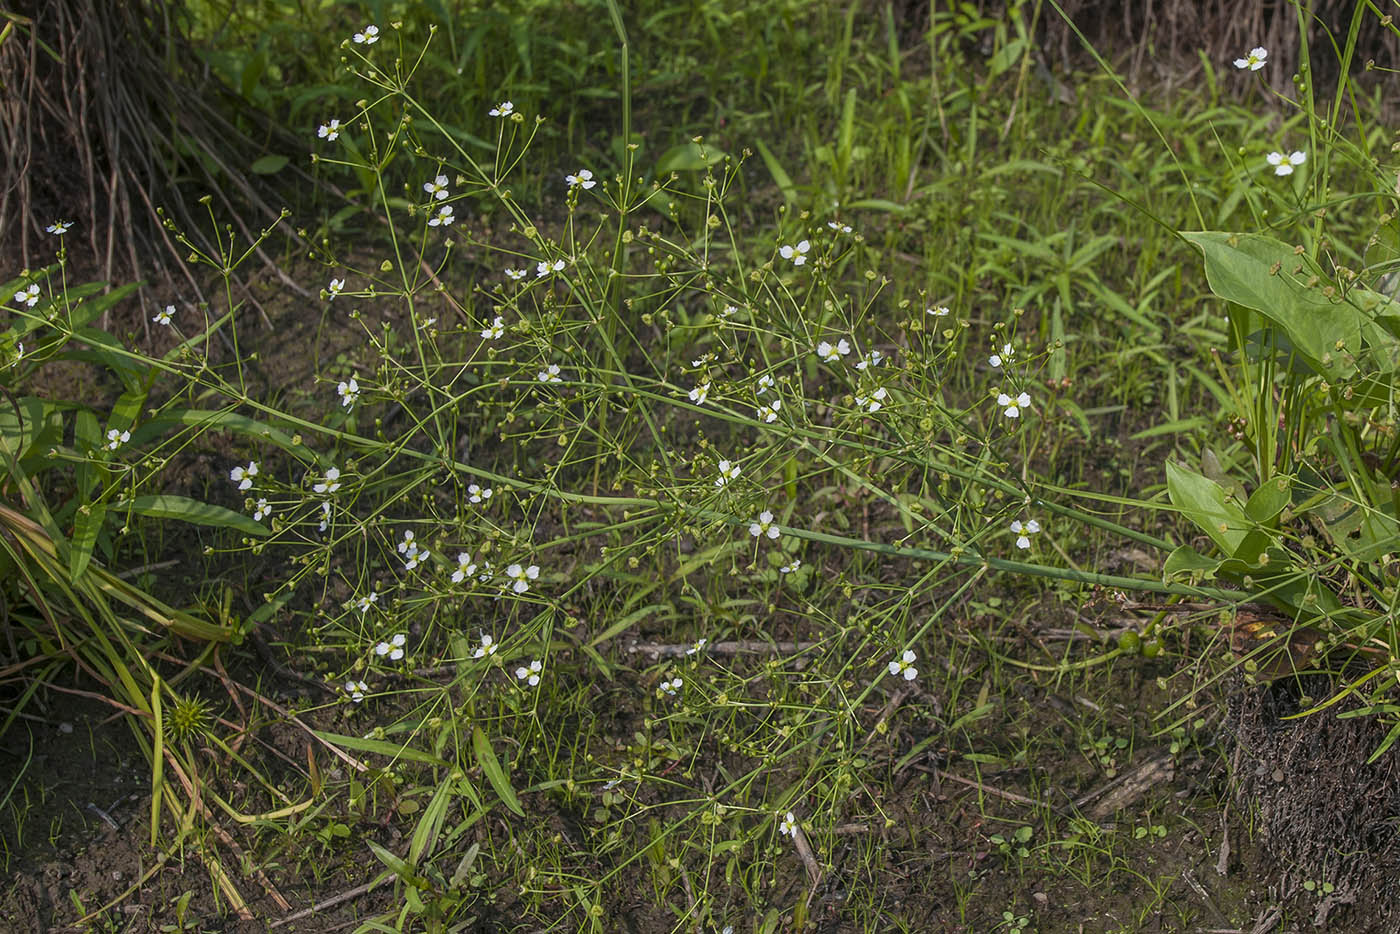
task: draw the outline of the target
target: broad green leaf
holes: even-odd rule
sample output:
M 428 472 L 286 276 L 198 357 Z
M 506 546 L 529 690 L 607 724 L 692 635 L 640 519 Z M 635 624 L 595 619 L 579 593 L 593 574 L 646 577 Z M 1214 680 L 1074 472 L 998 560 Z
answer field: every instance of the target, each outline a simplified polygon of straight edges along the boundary
M 378 859 L 405 883 L 412 883 L 418 881 L 418 877 L 410 864 L 373 841 L 367 841 L 370 849 Z
M 381 740 L 368 739 L 316 730 L 315 735 L 327 742 L 347 749 L 384 755 L 393 759 L 418 762 L 450 768 L 450 763 L 440 758 L 405 745 Z
M 659 178 L 668 175 L 672 172 L 699 171 L 722 161 L 727 156 L 725 152 L 713 147 L 702 146 L 694 142 L 688 142 L 671 148 L 661 155 L 656 164 L 654 174 Z
M 524 811 L 500 764 L 488 740 L 479 727 L 473 727 L 472 744 L 477 762 L 481 766 L 489 781 L 507 807 L 519 816 L 524 816 Z
M 1340 340 L 1343 350 L 1355 354 L 1360 352 L 1361 312 L 1340 299 L 1330 299 L 1323 294 L 1324 282 L 1307 285 L 1312 273 L 1305 257 L 1296 254 L 1291 246 L 1270 237 L 1254 234 L 1211 232 L 1182 232 L 1182 236 L 1203 251 L 1208 283 L 1216 295 L 1262 314 L 1284 330 L 1292 345 L 1330 373 L 1347 376 L 1355 367 L 1344 363 L 1337 345 Z
M 250 167 L 250 171 L 254 174 L 263 175 L 272 175 L 282 170 L 289 163 L 289 159 L 286 155 L 270 154 L 262 157 L 253 162 Z
M 415 828 L 411 839 L 407 863 L 416 866 L 423 857 L 432 853 L 441 831 L 452 796 L 452 788 L 455 783 L 450 780 L 444 780 L 438 787 Z
M 69 560 L 69 578 L 74 584 L 81 580 L 89 565 L 93 548 L 106 517 L 107 507 L 99 502 L 80 506 L 76 513 Z
M 1234 555 L 1247 533 L 1253 525 L 1238 504 L 1228 498 L 1225 489 L 1212 480 L 1168 461 L 1166 468 L 1168 493 L 1171 502 L 1207 534 L 1226 555 Z
M 1245 514 L 1255 522 L 1262 525 L 1271 523 L 1291 501 L 1291 491 L 1292 481 L 1290 477 L 1281 475 L 1273 478 L 1256 489 L 1244 507 Z
M 755 145 L 761 157 L 781 192 L 785 201 L 790 205 L 796 203 L 797 197 L 796 189 L 790 177 L 783 168 L 769 148 L 760 140 L 755 140 Z
M 1168 583 L 1200 575 L 1208 579 L 1214 576 L 1220 564 L 1220 560 L 1202 555 L 1189 545 L 1182 545 L 1173 550 L 1168 556 L 1163 565 L 1163 582 Z
M 204 526 L 232 528 L 251 535 L 266 536 L 270 532 L 265 526 L 249 517 L 223 507 L 176 495 L 159 494 L 140 496 L 114 503 L 113 508 L 148 517 L 188 522 Z

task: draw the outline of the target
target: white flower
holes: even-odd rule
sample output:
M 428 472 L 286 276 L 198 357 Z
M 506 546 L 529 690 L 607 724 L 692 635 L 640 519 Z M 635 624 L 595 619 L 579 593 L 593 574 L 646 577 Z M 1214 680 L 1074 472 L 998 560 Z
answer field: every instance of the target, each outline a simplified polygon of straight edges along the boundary
M 1019 418 L 1022 409 L 1030 408 L 1031 399 L 1027 392 L 1021 392 L 1017 397 L 1013 398 L 1005 393 L 999 393 L 997 397 L 997 404 L 1004 408 L 1004 414 L 1010 418 Z
M 540 371 L 537 375 L 538 381 L 549 383 L 558 383 L 562 382 L 561 369 L 559 365 L 555 364 L 549 364 L 545 370 Z
M 328 296 L 328 300 L 333 300 L 336 296 L 340 294 L 344 287 L 345 283 L 345 279 L 337 279 L 333 278 L 330 282 L 327 289 Z
M 678 694 L 683 685 L 683 680 L 679 675 L 669 680 L 664 680 L 659 684 L 658 693 L 669 696 L 674 696 Z
M 739 465 L 733 464 L 728 460 L 720 460 L 717 465 L 719 476 L 715 481 L 715 486 L 723 488 L 730 481 L 738 477 L 741 473 L 741 469 Z
M 31 283 L 27 288 L 19 290 L 13 295 L 12 300 L 15 304 L 23 304 L 29 307 L 34 307 L 38 302 L 40 295 L 40 286 L 36 283 Z
M 325 532 L 329 524 L 331 512 L 331 506 L 328 501 L 324 501 L 320 504 L 322 516 L 319 523 L 319 532 Z
M 405 530 L 397 547 L 398 552 L 404 556 L 406 570 L 414 570 L 418 565 L 426 563 L 430 555 L 429 550 L 420 547 L 415 540 L 415 533 L 411 530 Z
M 472 653 L 472 657 L 478 659 L 490 656 L 496 654 L 498 649 L 498 645 L 490 634 L 482 634 L 480 644 Z
M 106 432 L 106 437 L 108 442 L 106 446 L 108 450 L 114 451 L 130 440 L 130 432 L 126 430 L 110 429 Z
M 338 383 L 337 390 L 341 400 L 341 404 L 348 409 L 357 401 L 360 389 L 356 378 L 352 376 L 350 380 L 346 381 L 342 381 Z
M 689 399 L 696 404 L 704 404 L 707 399 L 711 384 L 708 382 L 704 382 L 691 389 L 688 394 Z
M 789 811 L 782 817 L 778 828 L 781 835 L 788 836 L 792 836 L 796 834 L 797 824 L 793 812 Z
M 457 559 L 458 568 L 451 574 L 451 579 L 453 583 L 462 583 L 477 573 L 478 566 L 472 559 L 468 553 L 463 552 L 458 554 Z
M 504 332 L 504 321 L 502 316 L 496 316 L 491 324 L 484 328 L 480 333 L 482 338 L 488 340 L 500 339 Z
M 542 668 L 542 662 L 536 659 L 531 661 L 528 666 L 517 667 L 515 674 L 518 680 L 526 683 L 531 687 L 539 685 Z
M 685 654 L 688 656 L 692 656 L 702 652 L 709 639 L 702 637 L 691 647 L 687 649 Z
M 832 230 L 842 234 L 848 234 L 852 232 L 852 228 L 848 225 L 843 224 L 837 221 L 828 221 L 827 226 Z
M 720 315 L 723 318 L 729 318 L 736 314 L 738 310 L 737 306 L 730 304 L 732 305 L 727 305 L 721 310 Z
M 337 119 L 330 119 L 327 123 L 319 126 L 317 132 L 318 137 L 330 141 L 336 140 L 340 134 L 340 121 Z
M 519 564 L 511 564 L 506 568 L 505 575 L 515 582 L 510 587 L 516 594 L 523 594 L 529 590 L 529 582 L 538 578 L 540 569 L 536 564 L 525 567 Z
M 339 480 L 340 472 L 337 467 L 332 467 L 327 470 L 323 481 L 318 483 L 313 486 L 313 492 L 320 493 L 334 493 L 339 489 L 341 484 Z
M 346 692 L 350 695 L 352 700 L 357 703 L 361 702 L 369 692 L 369 687 L 363 680 L 357 681 L 351 680 L 346 683 L 345 688 Z
M 759 378 L 756 385 L 755 394 L 760 394 L 774 385 L 774 380 L 771 375 L 765 374 Z
M 905 680 L 912 681 L 917 677 L 918 671 L 914 664 L 917 658 L 916 653 L 912 650 L 905 650 L 900 657 L 888 663 L 888 672 L 892 675 L 901 675 Z
M 821 360 L 828 363 L 835 363 L 850 352 L 850 345 L 845 339 L 841 339 L 834 345 L 827 341 L 821 341 L 816 348 L 816 353 Z
M 995 353 L 989 357 L 989 363 L 994 369 L 1010 363 L 1015 354 L 1013 346 L 1009 343 L 1005 343 L 1002 348 L 999 354 Z
M 164 326 L 170 326 L 176 310 L 173 305 L 168 305 L 151 318 L 153 322 Z
M 869 413 L 873 414 L 881 409 L 888 395 L 887 390 L 883 387 L 879 387 L 873 391 L 869 397 L 861 396 L 855 396 L 855 402 L 858 407 L 866 407 Z
M 438 174 L 433 181 L 424 183 L 423 190 L 429 194 L 431 198 L 438 200 L 445 200 L 449 195 L 448 188 L 449 180 L 446 175 Z
M 260 521 L 272 514 L 272 510 L 266 498 L 259 498 L 256 502 L 253 517 L 254 521 Z
M 404 657 L 404 647 L 407 636 L 403 633 L 397 633 L 389 641 L 377 643 L 374 652 L 381 657 L 386 656 L 392 661 L 398 661 Z
M 46 227 L 47 232 L 54 235 L 64 235 L 73 226 L 73 222 L 66 220 L 60 220 Z
M 872 350 L 859 361 L 855 364 L 855 368 L 862 371 L 879 365 L 886 356 L 879 350 Z
M 565 178 L 569 188 L 574 189 L 578 188 L 591 189 L 596 183 L 593 179 L 593 173 L 587 169 L 579 169 L 576 174 L 565 175 Z
M 1032 519 L 1023 524 L 1020 520 L 1013 520 L 1010 525 L 1010 530 L 1017 535 L 1016 546 L 1020 549 L 1029 549 L 1031 545 L 1029 536 L 1041 532 L 1041 527 L 1036 520 Z
M 781 407 L 781 399 L 775 398 L 770 401 L 759 405 L 756 410 L 756 415 L 766 423 L 770 424 L 775 422 L 778 417 L 778 413 Z
M 759 514 L 755 521 L 751 522 L 749 529 L 750 535 L 758 539 L 765 535 L 770 539 L 777 539 L 780 535 L 780 529 L 774 522 L 774 517 L 771 511 L 765 510 Z
M 788 574 L 797 570 L 801 567 L 802 563 L 800 559 L 795 558 L 789 563 L 779 568 L 780 574 Z
M 780 256 L 785 259 L 791 260 L 793 264 L 799 266 L 805 264 L 807 259 L 806 255 L 810 249 L 810 245 L 809 241 L 804 239 L 794 246 L 792 245 L 784 245 L 780 247 L 779 252 Z
M 552 262 L 546 261 L 537 262 L 536 273 L 537 278 L 541 278 L 552 273 L 556 273 L 562 271 L 566 265 L 564 259 L 558 259 Z
M 1238 58 L 1234 60 L 1234 64 L 1237 68 L 1242 70 L 1247 68 L 1253 72 L 1265 67 L 1268 51 L 1265 47 L 1256 47 L 1250 51 L 1245 58 Z
M 507 100 L 498 104 L 488 112 L 491 117 L 503 118 L 508 117 L 514 112 L 514 107 L 513 102 Z
M 428 220 L 428 225 L 433 227 L 451 225 L 454 221 L 452 205 L 442 205 L 434 216 Z
M 360 44 L 371 45 L 378 41 L 379 30 L 376 25 L 368 25 L 360 32 L 354 34 L 352 38 L 356 44 Z
M 509 278 L 517 281 L 524 278 L 527 274 L 526 269 L 516 269 L 507 267 L 504 271 L 504 274 Z
M 419 325 L 420 328 L 430 328 L 435 325 L 438 319 L 435 317 L 429 317 L 421 322 Z
M 1306 154 L 1301 151 L 1295 151 L 1288 155 L 1278 152 L 1270 152 L 1266 157 L 1269 164 L 1274 166 L 1276 176 L 1286 176 L 1292 174 L 1295 166 L 1301 166 L 1306 160 Z
M 377 590 L 372 590 L 369 594 L 360 596 L 356 601 L 356 606 L 361 613 L 365 613 L 377 603 L 379 599 L 379 595 Z
M 696 359 L 692 361 L 692 368 L 699 368 L 715 360 L 717 356 L 712 352 L 707 352 Z
M 229 479 L 236 482 L 240 491 L 245 491 L 251 488 L 253 484 L 252 478 L 258 475 L 258 464 L 254 461 L 250 461 L 247 466 L 236 466 L 230 470 Z
M 493 489 L 489 487 L 482 487 L 475 483 L 473 483 L 468 486 L 469 501 L 474 504 L 480 504 L 490 499 L 493 495 Z
M 945 317 L 951 314 L 951 310 L 946 306 L 936 306 L 926 309 L 926 314 L 936 317 Z

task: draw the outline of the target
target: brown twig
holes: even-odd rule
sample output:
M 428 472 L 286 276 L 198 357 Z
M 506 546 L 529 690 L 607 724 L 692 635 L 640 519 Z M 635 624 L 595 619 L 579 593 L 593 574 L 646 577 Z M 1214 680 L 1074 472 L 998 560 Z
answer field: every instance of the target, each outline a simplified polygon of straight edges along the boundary
M 807 650 L 819 644 L 815 642 L 769 642 L 753 640 L 742 640 L 714 643 L 707 643 L 701 650 L 702 654 L 733 656 L 744 654 L 782 654 Z M 628 647 L 629 653 L 649 655 L 653 658 L 674 657 L 683 657 L 693 652 L 694 644 L 675 644 L 635 643 Z
M 366 894 L 389 880 L 390 876 L 386 872 L 370 882 L 345 891 L 278 920 L 269 925 L 269 929 L 274 929 L 312 916 L 319 912 L 332 908 Z

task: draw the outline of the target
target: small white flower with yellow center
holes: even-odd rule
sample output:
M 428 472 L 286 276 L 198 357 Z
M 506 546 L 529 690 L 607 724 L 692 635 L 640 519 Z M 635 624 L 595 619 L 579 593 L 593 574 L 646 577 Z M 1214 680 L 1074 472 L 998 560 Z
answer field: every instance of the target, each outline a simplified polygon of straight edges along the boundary
M 689 391 L 688 396 L 691 401 L 697 404 L 704 404 L 707 399 L 711 384 L 707 381 L 696 386 Z
M 561 383 L 562 381 L 560 365 L 555 364 L 549 364 L 546 368 L 537 374 L 538 381 L 546 383 Z
M 796 571 L 801 567 L 802 563 L 800 559 L 794 558 L 791 562 L 779 568 L 779 572 L 782 574 L 789 574 Z
M 994 368 L 998 368 L 1011 362 L 1016 352 L 1011 343 L 1005 343 L 1000 352 L 992 354 L 989 358 L 989 364 Z
M 694 645 L 687 649 L 685 654 L 688 656 L 692 656 L 702 652 L 708 641 L 708 638 L 701 637 Z
M 739 465 L 727 460 L 720 460 L 717 465 L 719 476 L 714 482 L 716 487 L 722 488 L 740 475 L 741 469 Z
M 23 304 L 28 307 L 34 307 L 37 303 L 40 297 L 40 286 L 36 283 L 31 283 L 28 287 L 18 291 L 13 295 L 12 300 L 15 304 Z
M 247 466 L 236 466 L 231 469 L 229 476 L 231 480 L 237 483 L 239 491 L 245 491 L 251 488 L 253 484 L 253 477 L 258 476 L 258 464 L 254 461 L 250 461 Z
M 352 37 L 353 41 L 357 44 L 371 45 L 378 41 L 379 33 L 379 28 L 375 25 L 368 25 L 360 32 L 355 33 Z
M 500 339 L 504 332 L 504 319 L 500 316 L 496 316 L 491 324 L 481 330 L 480 334 L 483 339 L 490 340 Z
M 440 200 L 444 200 L 449 197 L 449 180 L 446 175 L 438 174 L 433 181 L 425 182 L 423 186 L 423 190 L 428 193 L 431 199 Z
M 774 517 L 771 511 L 763 510 L 755 521 L 751 522 L 749 529 L 751 536 L 758 538 L 767 537 L 775 540 L 780 537 L 780 529 L 774 522 Z
M 769 424 L 773 423 L 777 420 L 779 411 L 781 407 L 781 399 L 775 398 L 772 400 L 759 405 L 756 411 L 757 416 L 765 422 Z
M 428 550 L 419 546 L 415 539 L 415 533 L 411 530 L 404 530 L 402 539 L 398 544 L 397 549 L 400 554 L 404 556 L 406 570 L 412 570 L 426 562 L 430 554 Z
M 1276 176 L 1286 176 L 1293 173 L 1295 167 L 1304 164 L 1307 155 L 1301 151 L 1295 151 L 1286 155 L 1280 152 L 1271 152 L 1266 156 L 1267 162 L 1274 168 Z
M 692 368 L 699 368 L 716 360 L 716 355 L 712 352 L 707 352 L 696 359 L 692 361 Z
M 375 653 L 382 657 L 387 656 L 390 661 L 398 661 L 404 657 L 404 646 L 406 642 L 406 635 L 402 633 L 397 633 L 390 640 L 378 643 L 375 648 Z
M 926 314 L 935 317 L 946 317 L 950 315 L 951 311 L 949 307 L 940 305 L 926 309 Z
M 866 408 L 868 412 L 872 414 L 880 410 L 883 406 L 888 395 L 887 390 L 883 387 L 879 387 L 871 393 L 869 397 L 859 395 L 855 397 L 855 402 L 858 407 Z
M 370 690 L 366 682 L 362 680 L 357 681 L 353 680 L 346 682 L 345 687 L 346 692 L 356 704 L 364 700 Z
M 467 489 L 469 501 L 474 504 L 480 504 L 485 502 L 491 498 L 494 492 L 493 488 L 487 487 L 483 487 L 475 483 L 471 483 Z
M 780 256 L 784 259 L 790 260 L 796 267 L 805 264 L 807 260 L 807 254 L 810 249 L 810 242 L 804 239 L 795 245 L 785 245 L 780 247 L 779 252 Z
M 540 568 L 536 565 L 523 566 L 519 564 L 511 564 L 505 570 L 506 577 L 513 581 L 509 588 L 519 595 L 529 591 L 531 581 L 538 579 Z
M 563 259 L 557 259 L 553 262 L 545 261 L 541 261 L 537 263 L 536 272 L 536 277 L 541 278 L 553 273 L 561 272 L 565 268 L 566 264 Z
M 837 221 L 828 221 L 827 224 L 828 228 L 840 234 L 850 234 L 852 231 L 852 227 L 841 223 Z
M 54 235 L 61 236 L 65 234 L 73 225 L 73 221 L 64 220 L 60 220 L 46 227 L 47 232 Z
M 522 279 L 527 275 L 527 271 L 524 269 L 517 269 L 508 267 L 504 270 L 504 274 L 510 279 L 514 281 L 518 281 Z
M 832 363 L 839 362 L 840 358 L 850 353 L 850 346 L 847 340 L 841 339 L 835 344 L 825 341 L 820 341 L 816 348 L 816 354 L 823 362 Z
M 513 102 L 507 100 L 500 103 L 488 111 L 488 115 L 497 118 L 505 118 L 510 116 L 514 111 L 514 107 Z
M 1019 520 L 1013 520 L 1010 524 L 1010 530 L 1017 535 L 1016 546 L 1020 549 L 1029 549 L 1031 545 L 1030 535 L 1039 533 L 1042 529 L 1036 520 L 1032 519 L 1024 523 Z
M 671 696 L 676 696 L 680 691 L 683 685 L 683 680 L 679 675 L 668 680 L 663 680 L 658 687 L 658 695 Z
M 495 655 L 498 649 L 498 645 L 490 634 L 482 634 L 479 646 L 472 652 L 472 657 L 478 659 L 484 658 Z
M 542 670 L 542 662 L 537 659 L 531 661 L 528 666 L 517 667 L 515 671 L 515 675 L 519 681 L 531 687 L 537 686 L 540 682 Z
M 356 601 L 356 608 L 363 614 L 377 604 L 379 597 L 377 590 L 372 590 L 369 594 L 360 596 Z
M 774 380 L 772 376 L 768 374 L 763 374 L 758 380 L 756 385 L 755 394 L 757 395 L 774 386 Z
M 352 407 L 358 399 L 360 388 L 356 378 L 352 376 L 348 381 L 342 381 L 338 383 L 337 389 L 342 405 L 348 409 Z
M 330 141 L 335 141 L 340 134 L 340 120 L 331 118 L 328 122 L 319 126 L 317 132 L 318 137 Z
M 429 219 L 428 225 L 434 227 L 451 225 L 455 219 L 452 205 L 442 205 L 434 216 Z
M 343 291 L 345 284 L 345 280 L 332 278 L 327 288 L 328 300 L 332 300 Z
M 1263 47 L 1256 47 L 1249 52 L 1246 57 L 1235 59 L 1233 63 L 1237 69 L 1255 71 L 1259 70 L 1265 66 L 1269 50 Z
M 855 364 L 855 369 L 863 371 L 869 368 L 878 366 L 886 356 L 880 350 L 872 350 L 868 354 L 864 355 L 860 361 Z
M 321 502 L 321 518 L 319 522 L 319 531 L 324 533 L 327 529 L 330 521 L 331 511 L 331 506 L 329 502 Z
M 794 836 L 797 829 L 797 823 L 793 812 L 789 811 L 781 818 L 778 828 L 781 835 L 788 836 Z
M 457 559 L 458 568 L 451 574 L 451 582 L 460 584 L 477 574 L 478 567 L 470 554 L 463 552 L 458 554 Z
M 324 494 L 334 493 L 340 488 L 341 484 L 339 480 L 340 472 L 335 466 L 327 469 L 323 480 L 313 486 L 313 492 Z
M 918 671 L 914 664 L 917 658 L 916 654 L 912 649 L 903 651 L 902 656 L 888 663 L 888 671 L 890 675 L 901 676 L 907 681 L 912 681 L 917 677 Z
M 107 442 L 106 448 L 111 451 L 115 451 L 121 446 L 129 441 L 131 436 L 128 430 L 109 429 L 106 434 Z
M 1022 410 L 1030 407 L 1031 399 L 1028 393 L 1022 391 L 1014 398 L 1005 393 L 999 393 L 996 400 L 998 405 L 1003 408 L 1004 415 L 1009 418 L 1018 418 Z
M 151 318 L 153 322 L 164 326 L 171 326 L 176 309 L 174 305 L 168 305 Z
M 253 517 L 254 521 L 260 521 L 268 517 L 272 514 L 272 510 L 266 498 L 259 498 L 256 502 Z
M 596 183 L 593 177 L 593 173 L 587 169 L 580 169 L 574 174 L 565 175 L 565 179 L 569 189 L 591 189 Z

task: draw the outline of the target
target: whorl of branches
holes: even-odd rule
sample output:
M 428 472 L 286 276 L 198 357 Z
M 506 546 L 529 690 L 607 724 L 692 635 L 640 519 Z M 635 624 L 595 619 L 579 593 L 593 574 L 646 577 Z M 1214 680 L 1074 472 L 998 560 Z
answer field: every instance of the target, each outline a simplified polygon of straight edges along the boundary
M 28 0 L 0 16 L 0 247 L 27 267 L 47 260 L 54 248 L 43 229 L 61 217 L 78 222 L 68 237 L 70 260 L 99 278 L 183 275 L 199 291 L 184 262 L 185 254 L 157 214 L 157 207 L 202 248 L 210 230 L 209 215 L 198 201 L 209 195 L 220 222 L 232 222 L 246 238 L 281 213 L 264 179 L 253 180 L 246 170 L 283 132 L 209 73 L 185 37 L 180 3 L 163 0 Z

